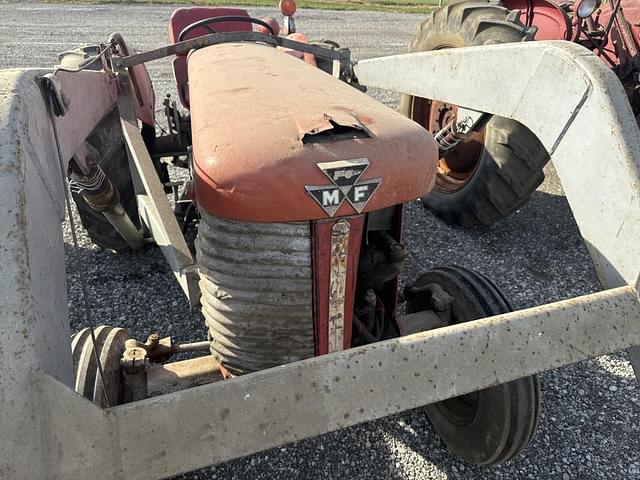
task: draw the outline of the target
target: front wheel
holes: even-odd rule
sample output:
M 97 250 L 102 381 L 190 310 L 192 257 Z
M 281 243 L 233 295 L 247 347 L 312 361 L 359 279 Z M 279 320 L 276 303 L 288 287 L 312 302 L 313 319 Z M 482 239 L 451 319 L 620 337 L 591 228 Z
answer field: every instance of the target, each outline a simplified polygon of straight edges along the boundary
M 506 118 L 494 116 L 487 125 L 454 148 L 441 155 L 434 189 L 423 198 L 423 203 L 447 223 L 468 226 L 492 224 L 508 216 L 526 203 L 532 193 L 544 179 L 543 168 L 549 158 L 545 149 L 534 134 L 521 124 Z M 521 42 L 527 34 L 526 28 L 505 7 L 483 0 L 469 0 L 450 4 L 435 11 L 421 24 L 418 34 L 410 43 L 409 50 L 414 52 L 502 43 Z M 457 115 L 457 106 L 433 100 L 404 95 L 400 99 L 400 112 L 417 122 L 434 135 L 447 126 Z
M 508 461 L 528 446 L 536 429 L 541 407 L 540 390 L 538 378 L 534 375 L 429 405 L 424 408 L 435 430 L 450 450 L 467 462 L 475 464 L 499 464 Z M 450 266 L 433 269 L 419 277 L 406 291 L 408 313 L 414 313 L 425 308 L 424 294 L 414 293 L 424 291 L 424 287 L 433 284 L 439 285 L 453 299 L 451 305 L 451 324 L 459 323 L 512 311 L 503 293 L 494 284 L 481 274 L 459 267 Z

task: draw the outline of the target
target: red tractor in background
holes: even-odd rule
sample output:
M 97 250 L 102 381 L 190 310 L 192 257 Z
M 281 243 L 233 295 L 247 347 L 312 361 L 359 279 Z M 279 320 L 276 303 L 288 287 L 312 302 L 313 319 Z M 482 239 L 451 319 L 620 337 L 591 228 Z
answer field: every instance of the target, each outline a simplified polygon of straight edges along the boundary
M 535 136 L 523 125 L 507 118 L 487 115 L 464 133 L 459 127 L 464 123 L 457 106 L 403 94 L 400 105 L 400 111 L 422 125 L 435 136 L 453 135 L 450 149 L 441 148 L 435 189 L 422 199 L 424 204 L 447 223 L 468 226 L 492 224 L 506 217 L 525 204 L 544 178 L 543 169 L 550 157 Z M 411 52 L 501 43 L 537 40 L 563 40 L 575 42 L 592 51 L 611 67 L 624 85 L 636 117 L 640 112 L 640 4 L 632 0 L 614 0 L 602 2 L 598 0 L 559 1 L 549 0 L 464 0 L 450 4 L 435 11 L 423 22 L 409 46 Z M 508 78 L 495 80 L 509 82 Z

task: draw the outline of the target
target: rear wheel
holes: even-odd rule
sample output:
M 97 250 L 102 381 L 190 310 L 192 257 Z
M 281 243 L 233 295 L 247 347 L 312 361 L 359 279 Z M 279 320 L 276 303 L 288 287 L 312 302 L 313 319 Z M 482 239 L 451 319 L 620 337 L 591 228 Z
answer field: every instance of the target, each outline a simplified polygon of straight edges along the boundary
M 426 406 L 425 410 L 436 431 L 451 451 L 469 463 L 480 464 L 497 464 L 506 462 L 527 447 L 536 429 L 541 405 L 539 383 L 535 375 Z M 481 274 L 459 267 L 436 268 L 420 276 L 413 285 L 419 292 L 421 287 L 432 284 L 440 285 L 453 299 L 451 306 L 451 324 L 459 323 L 507 312 L 512 310 L 503 293 L 489 280 Z M 410 286 L 407 291 L 408 313 L 424 310 L 425 300 L 419 295 L 412 295 Z
M 491 224 L 506 217 L 526 203 L 531 194 L 544 179 L 542 169 L 550 157 L 535 135 L 524 126 L 510 119 L 494 116 L 485 127 L 440 157 L 435 188 L 423 198 L 424 204 L 447 223 L 469 226 Z M 526 34 L 525 28 L 517 19 L 510 17 L 506 8 L 484 0 L 471 0 L 453 3 L 434 12 L 421 24 L 418 34 L 410 43 L 409 50 L 413 52 L 522 41 Z M 444 128 L 457 115 L 457 106 L 442 102 L 405 95 L 400 100 L 400 111 L 424 127 L 433 135 Z

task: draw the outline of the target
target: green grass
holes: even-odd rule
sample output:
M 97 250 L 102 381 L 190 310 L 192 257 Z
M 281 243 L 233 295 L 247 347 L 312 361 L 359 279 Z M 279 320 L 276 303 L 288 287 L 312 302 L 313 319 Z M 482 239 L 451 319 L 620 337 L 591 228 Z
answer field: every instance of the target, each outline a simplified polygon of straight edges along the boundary
M 438 0 L 296 0 L 299 8 L 349 10 L 363 10 L 396 12 L 427 13 L 438 7 Z M 202 0 L 198 1 L 180 0 L 61 0 L 44 0 L 51 3 L 108 3 L 139 4 L 143 3 L 156 4 L 187 4 L 210 5 L 232 5 L 277 7 L 277 0 Z

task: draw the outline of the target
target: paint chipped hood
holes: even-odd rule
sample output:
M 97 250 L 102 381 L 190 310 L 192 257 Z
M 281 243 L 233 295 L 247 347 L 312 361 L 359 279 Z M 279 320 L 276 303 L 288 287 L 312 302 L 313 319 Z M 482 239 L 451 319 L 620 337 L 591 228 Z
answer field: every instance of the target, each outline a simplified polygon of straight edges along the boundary
M 199 206 L 214 215 L 235 220 L 266 222 L 312 220 L 376 210 L 415 199 L 423 195 L 433 186 L 438 156 L 436 144 L 422 127 L 330 75 L 270 46 L 248 43 L 216 45 L 192 52 L 188 60 L 196 196 Z

